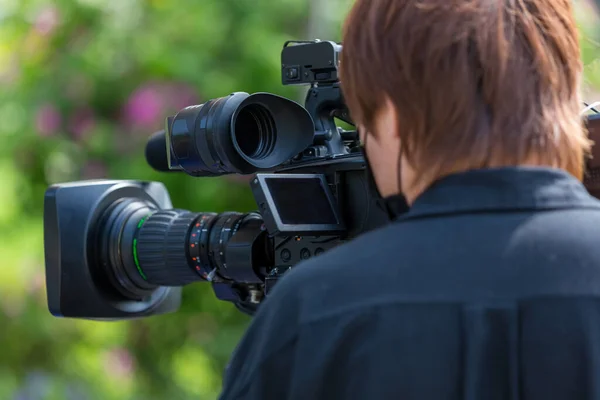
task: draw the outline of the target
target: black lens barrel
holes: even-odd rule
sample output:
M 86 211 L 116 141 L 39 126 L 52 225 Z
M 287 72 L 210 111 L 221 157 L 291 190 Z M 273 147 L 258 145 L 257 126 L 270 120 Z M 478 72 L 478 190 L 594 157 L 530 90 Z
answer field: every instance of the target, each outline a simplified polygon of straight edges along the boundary
M 210 256 L 209 255 L 209 240 L 217 215 L 216 213 L 201 213 L 194 222 L 190 233 L 188 243 L 189 257 L 194 270 L 205 280 L 212 280 L 212 274 L 215 270 Z
M 262 170 L 272 169 L 284 163 L 303 151 L 312 144 L 314 136 L 314 123 L 309 113 L 299 104 L 283 97 L 267 93 L 257 93 L 252 95 L 242 92 L 236 92 L 228 96 L 210 100 L 203 104 L 187 107 L 166 120 L 166 151 L 171 169 L 182 170 L 193 176 L 216 176 L 234 173 L 239 174 L 250 174 Z
M 211 100 L 201 105 L 187 107 L 179 112 L 171 121 L 167 120 L 171 125 L 166 127 L 168 134 L 168 142 L 179 165 L 185 172 L 193 176 L 217 176 L 231 173 L 246 174 L 254 172 L 253 167 L 240 156 L 234 147 L 230 136 L 230 122 L 231 116 L 245 97 L 239 94 L 233 94 L 229 96 Z
M 144 279 L 154 284 L 162 286 L 181 286 L 201 279 L 197 273 L 190 267 L 186 250 L 187 246 L 188 235 L 196 218 L 197 214 L 182 210 L 161 210 L 149 216 L 140 226 L 135 236 L 133 245 L 137 259 L 139 263 L 140 273 L 144 273 Z
M 261 275 L 256 271 L 253 261 L 266 259 L 264 241 L 266 235 L 260 215 L 256 213 L 245 214 L 236 212 L 217 213 L 194 213 L 184 210 L 159 210 L 138 199 L 125 199 L 108 208 L 99 236 L 99 248 L 102 255 L 102 263 L 112 285 L 122 295 L 132 299 L 143 299 L 162 286 L 181 286 L 198 281 L 261 282 Z M 258 242 L 262 242 L 261 246 L 254 246 Z

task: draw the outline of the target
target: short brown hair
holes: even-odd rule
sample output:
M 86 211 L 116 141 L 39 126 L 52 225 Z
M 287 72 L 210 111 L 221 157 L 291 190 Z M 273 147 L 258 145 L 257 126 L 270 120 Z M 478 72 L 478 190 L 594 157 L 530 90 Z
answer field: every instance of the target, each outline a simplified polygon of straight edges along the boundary
M 537 163 L 562 168 L 582 180 L 585 157 L 591 146 L 579 115 L 582 104 L 580 94 L 582 71 L 577 29 L 570 0 L 467 1 L 461 0 L 357 0 L 346 20 L 343 36 L 343 48 L 340 68 L 341 84 L 348 107 L 355 121 L 370 130 L 386 95 L 396 108 L 401 126 L 402 152 L 418 174 L 432 180 L 452 172 L 469 169 L 522 164 L 533 158 Z

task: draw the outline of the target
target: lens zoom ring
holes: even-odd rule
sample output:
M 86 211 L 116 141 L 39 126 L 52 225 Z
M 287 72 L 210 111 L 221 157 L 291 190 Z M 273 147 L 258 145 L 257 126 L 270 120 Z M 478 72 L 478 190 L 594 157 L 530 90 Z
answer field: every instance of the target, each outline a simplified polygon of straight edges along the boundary
M 146 276 L 148 282 L 163 286 L 181 286 L 199 280 L 199 275 L 189 266 L 187 252 L 187 242 L 188 234 L 197 215 L 183 210 L 170 210 L 156 212 L 146 220 L 139 230 L 137 237 L 137 252 L 140 268 Z

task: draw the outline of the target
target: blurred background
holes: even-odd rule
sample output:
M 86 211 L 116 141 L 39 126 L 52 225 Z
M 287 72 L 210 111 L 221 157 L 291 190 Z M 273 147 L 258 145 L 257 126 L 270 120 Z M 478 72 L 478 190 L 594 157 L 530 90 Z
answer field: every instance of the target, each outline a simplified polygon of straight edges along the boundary
M 146 138 L 163 126 L 164 118 L 184 107 L 237 91 L 266 91 L 302 100 L 303 90 L 280 85 L 280 51 L 285 40 L 317 38 L 339 40 L 341 23 L 352 1 L 348 0 L 66 0 L 56 1 L 0 0 L 0 400 L 75 399 L 216 399 L 224 366 L 250 319 L 229 304 L 218 302 L 209 285 L 197 284 L 185 288 L 182 308 L 178 313 L 130 322 L 98 322 L 57 319 L 48 314 L 45 295 L 42 220 L 44 192 L 48 185 L 63 181 L 102 178 L 156 180 L 166 183 L 175 206 L 196 211 L 249 211 L 255 208 L 246 180 L 236 177 L 195 179 L 182 174 L 157 174 L 146 165 L 143 155 Z M 585 94 L 588 101 L 600 100 L 600 79 L 597 13 L 590 1 L 576 1 L 586 70 Z

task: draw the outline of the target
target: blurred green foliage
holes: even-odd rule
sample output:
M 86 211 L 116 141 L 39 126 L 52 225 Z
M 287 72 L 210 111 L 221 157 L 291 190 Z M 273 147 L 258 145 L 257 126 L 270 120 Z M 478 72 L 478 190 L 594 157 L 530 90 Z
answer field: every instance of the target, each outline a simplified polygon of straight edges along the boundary
M 279 58 L 281 46 L 286 40 L 311 38 L 320 33 L 313 30 L 324 24 L 334 35 L 325 39 L 339 39 L 339 27 L 349 0 L 336 0 L 326 2 L 302 0 L 78 0 L 34 1 L 0 0 L 0 257 L 0 399 L 214 399 L 218 393 L 225 364 L 249 320 L 232 306 L 216 300 L 209 285 L 196 284 L 185 288 L 182 308 L 178 313 L 129 322 L 100 322 L 65 320 L 52 317 L 47 310 L 44 283 L 42 220 L 44 191 L 49 184 L 73 180 L 101 178 L 159 180 L 167 184 L 176 207 L 200 211 L 250 210 L 255 208 L 245 182 L 236 178 L 194 179 L 184 175 L 155 173 L 146 165 L 142 154 L 146 138 L 161 127 L 165 116 L 185 106 L 238 91 L 267 91 L 299 99 L 297 89 L 280 86 Z M 598 48 L 593 39 L 597 16 L 584 4 L 579 15 L 586 38 L 582 43 L 588 71 L 585 78 L 589 88 L 600 87 L 600 77 L 595 64 Z
M 268 91 L 298 99 L 298 89 L 281 86 L 279 53 L 285 40 L 305 38 L 310 10 L 306 0 L 177 0 L 124 0 L 36 1 L 0 0 L 0 256 L 0 399 L 216 399 L 225 365 L 249 320 L 230 304 L 217 301 L 209 285 L 198 284 L 185 287 L 183 305 L 178 313 L 129 322 L 98 322 L 58 319 L 49 315 L 45 299 L 42 224 L 44 191 L 50 183 L 99 178 L 155 180 L 165 182 L 176 207 L 200 211 L 251 210 L 255 208 L 246 181 L 234 178 L 196 179 L 180 174 L 157 174 L 146 165 L 143 153 L 147 136 L 163 127 L 164 117 L 186 106 L 237 91 Z M 327 22 L 338 32 L 343 13 Z

